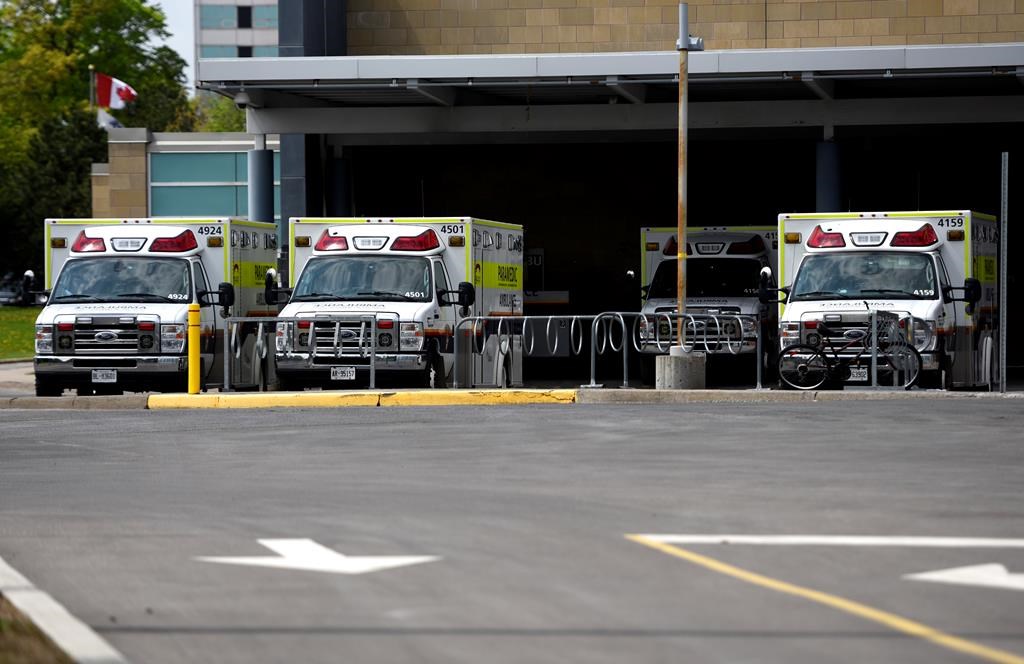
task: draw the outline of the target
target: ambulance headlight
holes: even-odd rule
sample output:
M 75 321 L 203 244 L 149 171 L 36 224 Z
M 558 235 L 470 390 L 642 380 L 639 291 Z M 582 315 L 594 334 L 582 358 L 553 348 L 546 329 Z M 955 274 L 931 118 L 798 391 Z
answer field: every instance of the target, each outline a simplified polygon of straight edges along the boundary
M 800 343 L 800 327 L 799 323 L 783 323 L 780 327 L 780 344 L 782 348 L 792 344 Z
M 913 331 L 915 348 L 919 351 L 923 351 L 934 350 L 936 343 L 936 322 L 934 321 L 915 318 Z
M 53 325 L 35 325 L 36 332 L 35 337 L 35 353 L 53 353 Z
M 161 327 L 161 353 L 181 353 L 184 349 L 186 337 L 186 326 L 183 324 L 163 324 Z
M 422 323 L 416 322 L 404 322 L 400 324 L 400 351 L 418 351 L 422 349 L 423 345 L 423 327 Z
M 292 334 L 292 322 L 278 322 L 276 326 L 275 347 L 278 354 L 292 350 L 291 346 Z

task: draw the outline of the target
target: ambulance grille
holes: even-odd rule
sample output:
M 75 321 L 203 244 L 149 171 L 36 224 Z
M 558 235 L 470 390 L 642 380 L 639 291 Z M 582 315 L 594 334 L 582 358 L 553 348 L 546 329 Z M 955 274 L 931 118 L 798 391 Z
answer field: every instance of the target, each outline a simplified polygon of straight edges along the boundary
M 96 316 L 87 323 L 79 321 L 75 323 L 74 336 L 74 349 L 76 353 L 90 354 L 110 354 L 137 353 L 139 348 L 139 333 L 137 325 L 134 319 L 129 322 L 117 317 L 100 317 Z
M 341 321 L 339 322 L 314 322 L 313 327 L 314 363 L 331 364 L 336 357 L 360 357 L 360 323 L 356 321 Z M 370 338 L 371 330 L 370 326 L 366 326 L 364 333 L 364 347 L 371 343 Z M 341 352 L 339 356 L 335 343 L 335 337 Z

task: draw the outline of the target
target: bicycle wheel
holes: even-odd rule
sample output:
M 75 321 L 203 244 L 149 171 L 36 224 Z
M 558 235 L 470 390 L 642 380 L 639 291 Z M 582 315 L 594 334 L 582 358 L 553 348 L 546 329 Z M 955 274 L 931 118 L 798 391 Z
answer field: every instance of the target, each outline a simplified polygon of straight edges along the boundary
M 827 379 L 831 371 L 830 364 L 826 357 L 819 349 L 806 345 L 799 344 L 789 346 L 781 351 L 778 362 L 778 372 L 784 386 L 788 386 L 794 389 L 805 390 L 811 390 L 820 387 Z
M 888 374 L 884 377 L 879 377 L 879 383 L 902 387 L 908 390 L 917 382 L 921 371 L 922 361 L 920 354 L 915 347 L 908 345 L 901 345 L 889 348 L 884 354 L 880 356 L 880 360 L 884 358 L 884 365 L 880 363 L 879 368 Z

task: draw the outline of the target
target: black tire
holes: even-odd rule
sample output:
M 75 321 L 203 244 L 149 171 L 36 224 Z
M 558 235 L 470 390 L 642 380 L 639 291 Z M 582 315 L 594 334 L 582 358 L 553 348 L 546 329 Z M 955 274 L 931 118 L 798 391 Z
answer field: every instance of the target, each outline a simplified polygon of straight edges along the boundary
M 286 392 L 293 391 L 302 391 L 305 386 L 301 380 L 286 375 L 278 374 L 277 379 L 278 391 L 282 391 Z
M 821 387 L 829 377 L 831 370 L 831 366 L 825 355 L 818 349 L 809 345 L 796 344 L 787 347 L 780 352 L 777 367 L 780 380 L 783 387 L 801 390 L 812 390 Z
M 49 379 L 38 376 L 35 377 L 35 393 L 37 397 L 57 397 L 63 395 L 63 387 Z
M 430 369 L 433 373 L 432 386 L 435 389 L 442 389 L 446 388 L 446 379 L 443 356 L 436 352 L 432 354 L 430 365 Z
M 880 357 L 884 359 L 884 364 L 880 363 L 879 368 L 880 372 L 885 372 L 885 376 L 879 376 L 879 384 L 893 385 L 895 376 L 895 385 L 908 390 L 914 386 L 920 376 L 922 364 L 922 357 L 915 347 L 908 345 L 900 345 L 889 349 Z

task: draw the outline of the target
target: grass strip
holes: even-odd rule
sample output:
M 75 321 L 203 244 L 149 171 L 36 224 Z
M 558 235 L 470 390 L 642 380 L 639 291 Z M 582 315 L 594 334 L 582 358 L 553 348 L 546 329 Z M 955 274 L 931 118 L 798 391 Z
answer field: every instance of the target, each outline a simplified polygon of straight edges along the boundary
M 41 310 L 41 307 L 0 306 L 0 360 L 31 359 L 34 354 L 35 320 Z
M 9 602 L 0 595 L 0 664 L 37 664 L 44 663 L 71 664 L 72 660 L 64 653 L 29 620 Z

